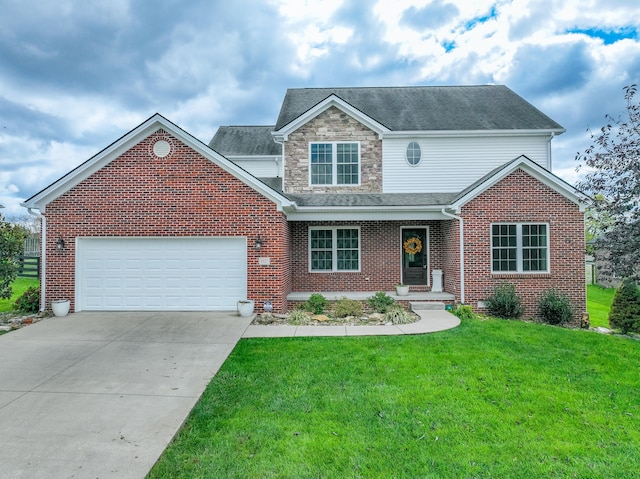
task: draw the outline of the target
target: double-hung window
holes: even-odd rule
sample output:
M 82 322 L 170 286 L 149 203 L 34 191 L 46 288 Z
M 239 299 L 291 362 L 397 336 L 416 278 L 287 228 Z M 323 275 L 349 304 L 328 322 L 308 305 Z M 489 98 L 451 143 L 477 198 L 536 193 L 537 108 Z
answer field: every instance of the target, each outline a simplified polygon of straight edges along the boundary
M 325 143 L 310 143 L 310 185 L 358 185 L 360 180 L 360 150 L 358 142 L 329 142 Z
M 359 271 L 360 267 L 360 230 L 356 227 L 313 227 L 309 229 L 309 271 L 316 272 L 349 271 Z
M 524 223 L 500 223 L 491 225 L 492 263 L 492 273 L 530 273 L 549 272 L 549 229 L 547 224 L 534 223 L 530 224 Z

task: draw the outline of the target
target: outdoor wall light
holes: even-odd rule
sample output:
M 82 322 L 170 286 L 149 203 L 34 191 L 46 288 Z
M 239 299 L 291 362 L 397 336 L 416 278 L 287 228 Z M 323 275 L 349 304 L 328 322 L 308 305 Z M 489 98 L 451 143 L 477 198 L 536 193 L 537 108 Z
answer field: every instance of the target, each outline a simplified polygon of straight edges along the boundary
M 65 242 L 62 238 L 58 238 L 56 243 L 56 247 L 58 251 L 62 251 L 61 252 L 65 250 Z
M 255 241 L 255 247 L 256 249 L 260 249 L 263 245 L 263 240 L 258 236 Z

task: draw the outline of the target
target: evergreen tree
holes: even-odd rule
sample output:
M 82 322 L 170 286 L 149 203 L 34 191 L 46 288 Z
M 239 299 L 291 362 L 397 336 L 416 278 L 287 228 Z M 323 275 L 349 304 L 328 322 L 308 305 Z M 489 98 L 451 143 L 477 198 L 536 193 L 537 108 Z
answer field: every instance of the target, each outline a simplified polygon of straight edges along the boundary
M 634 281 L 630 278 L 626 278 L 615 292 L 609 316 L 609 321 L 612 328 L 620 329 L 623 333 L 636 332 L 640 333 L 640 289 Z

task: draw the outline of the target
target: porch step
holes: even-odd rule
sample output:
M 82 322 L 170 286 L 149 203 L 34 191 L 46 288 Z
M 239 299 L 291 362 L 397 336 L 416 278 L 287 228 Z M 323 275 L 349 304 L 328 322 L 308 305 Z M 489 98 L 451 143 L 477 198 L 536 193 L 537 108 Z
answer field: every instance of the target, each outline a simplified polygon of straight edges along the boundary
M 445 310 L 445 303 L 441 302 L 410 302 L 409 304 L 411 309 L 414 311 L 419 310 Z

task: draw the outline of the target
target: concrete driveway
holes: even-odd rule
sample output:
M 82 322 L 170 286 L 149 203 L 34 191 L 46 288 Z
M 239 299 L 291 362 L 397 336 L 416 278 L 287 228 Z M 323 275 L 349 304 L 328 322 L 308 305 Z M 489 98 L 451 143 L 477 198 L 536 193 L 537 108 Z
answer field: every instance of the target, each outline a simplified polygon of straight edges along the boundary
M 0 337 L 0 476 L 10 478 L 144 478 L 186 418 L 209 382 L 232 350 L 251 321 L 231 313 L 76 313 L 63 318 L 51 318 Z

